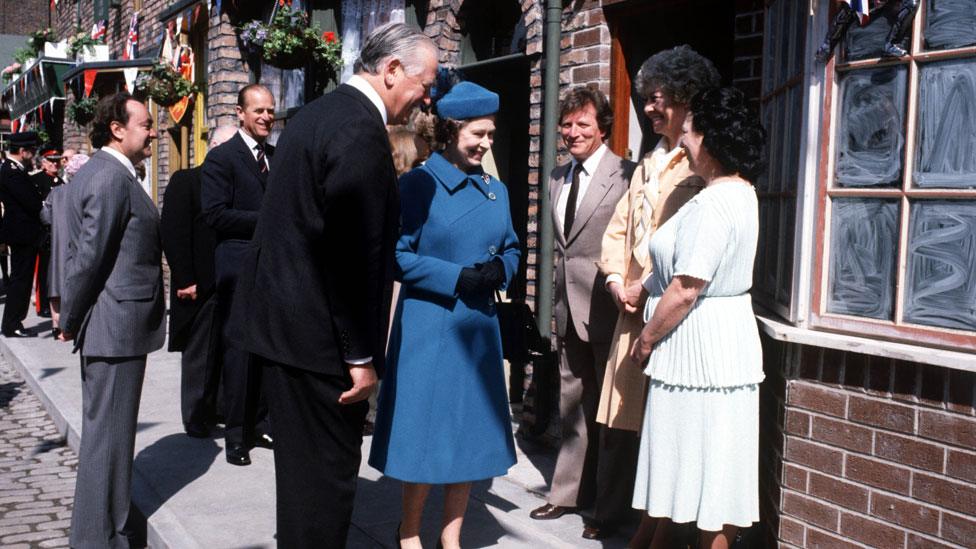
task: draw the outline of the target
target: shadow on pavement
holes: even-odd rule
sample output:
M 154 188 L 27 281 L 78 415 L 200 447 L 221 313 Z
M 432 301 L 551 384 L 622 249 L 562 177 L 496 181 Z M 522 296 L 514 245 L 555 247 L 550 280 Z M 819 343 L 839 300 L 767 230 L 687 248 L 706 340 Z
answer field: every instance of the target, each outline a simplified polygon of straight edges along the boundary
M 140 509 L 145 517 L 150 517 L 171 497 L 189 484 L 203 475 L 208 471 L 221 450 L 217 443 L 212 439 L 193 439 L 182 433 L 175 433 L 162 438 L 139 452 L 135 457 L 134 468 L 147 474 L 151 487 L 159 497 L 147 509 Z
M 19 382 L 11 382 L 0 384 L 0 408 L 4 408 L 20 393 L 21 389 L 24 385 L 23 381 Z

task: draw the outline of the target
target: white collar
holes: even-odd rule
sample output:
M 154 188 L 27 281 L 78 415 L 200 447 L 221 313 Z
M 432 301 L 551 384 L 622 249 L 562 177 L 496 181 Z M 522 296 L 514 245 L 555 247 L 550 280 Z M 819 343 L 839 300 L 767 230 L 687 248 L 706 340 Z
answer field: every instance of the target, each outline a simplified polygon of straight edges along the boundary
M 375 107 L 378 111 L 382 118 L 384 125 L 387 125 L 387 113 L 386 108 L 379 94 L 367 80 L 358 75 L 352 75 L 345 83 L 358 90 L 364 94 Z
M 138 180 L 135 168 L 130 159 L 119 151 L 109 146 L 104 146 L 99 150 L 106 152 L 114 157 L 121 162 L 135 179 Z
M 592 176 L 598 166 L 604 155 L 608 149 L 605 144 L 601 144 L 599 148 L 585 160 L 582 163 L 583 168 L 587 176 Z M 575 169 L 575 165 L 580 162 L 574 158 L 573 161 L 573 165 L 571 169 Z
M 256 140 L 245 131 L 241 127 L 238 132 L 244 141 L 249 150 L 253 151 L 259 144 Z

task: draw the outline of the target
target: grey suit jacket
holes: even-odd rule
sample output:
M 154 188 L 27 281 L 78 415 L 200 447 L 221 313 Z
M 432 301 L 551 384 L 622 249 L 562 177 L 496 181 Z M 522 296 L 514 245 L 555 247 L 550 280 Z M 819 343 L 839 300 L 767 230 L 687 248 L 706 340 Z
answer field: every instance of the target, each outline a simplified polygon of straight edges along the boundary
M 63 269 L 67 254 L 67 241 L 68 243 L 65 209 L 65 201 L 68 195 L 66 185 L 62 184 L 54 188 L 45 200 L 41 213 L 42 223 L 51 226 L 51 250 L 49 263 L 48 286 L 48 297 L 58 299 L 61 295 L 61 289 L 63 277 Z
M 597 263 L 600 259 L 603 235 L 619 201 L 627 192 L 630 179 L 637 164 L 621 158 L 608 149 L 597 167 L 577 210 L 574 223 L 568 238 L 564 238 L 556 210 L 560 194 L 570 173 L 571 162 L 553 169 L 549 182 L 555 237 L 555 314 L 557 333 L 561 338 L 566 334 L 568 319 L 572 318 L 574 329 L 583 341 L 608 342 L 612 336 L 618 311 L 605 287 L 605 276 L 598 270 Z
M 125 166 L 110 154 L 98 150 L 72 179 L 63 211 L 68 241 L 61 291 L 62 303 L 62 329 L 75 335 L 75 348 L 85 356 L 106 357 L 127 357 L 147 354 L 162 347 L 165 335 L 159 216 L 154 204 Z

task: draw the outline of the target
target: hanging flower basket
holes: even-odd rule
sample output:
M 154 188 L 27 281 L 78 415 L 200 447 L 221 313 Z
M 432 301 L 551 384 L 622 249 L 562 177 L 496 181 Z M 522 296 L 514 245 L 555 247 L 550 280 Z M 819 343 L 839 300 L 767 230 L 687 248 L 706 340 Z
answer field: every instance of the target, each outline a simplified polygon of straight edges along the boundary
M 66 107 L 66 114 L 69 119 L 79 127 L 83 127 L 89 124 L 94 119 L 98 99 L 94 97 L 86 97 L 88 98 L 77 99 Z
M 199 87 L 194 83 L 187 80 L 176 70 L 166 63 L 157 63 L 149 73 L 145 73 L 138 78 L 135 85 L 136 93 L 147 96 L 160 106 L 167 107 L 174 105 L 186 96 L 192 96 L 199 91 Z
M 240 28 L 240 36 L 246 48 L 253 53 L 259 54 L 264 62 L 275 67 L 288 70 L 302 68 L 314 62 L 325 74 L 326 79 L 332 80 L 336 78 L 341 67 L 341 43 L 332 31 L 323 33 L 316 25 L 310 25 L 306 12 L 282 4 L 278 6 L 272 17 L 271 22 L 251 21 Z

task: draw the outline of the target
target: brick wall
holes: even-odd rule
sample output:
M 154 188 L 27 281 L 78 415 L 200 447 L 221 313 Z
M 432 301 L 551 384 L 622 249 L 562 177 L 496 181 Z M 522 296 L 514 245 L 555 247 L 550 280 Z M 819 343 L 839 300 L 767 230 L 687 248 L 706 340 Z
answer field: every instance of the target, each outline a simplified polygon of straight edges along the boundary
M 0 34 L 27 35 L 34 31 L 42 29 L 52 25 L 53 21 L 49 12 L 49 0 L 0 0 Z
M 212 8 L 208 38 L 208 75 L 207 118 L 210 128 L 222 125 L 237 125 L 235 110 L 237 94 L 240 89 L 249 83 L 249 72 L 243 61 L 234 26 L 226 13 L 219 14 Z
M 760 0 L 737 0 L 736 9 L 735 32 L 735 59 L 733 67 L 733 86 L 743 91 L 754 103 L 758 107 L 761 91 L 764 18 L 764 2 Z
M 778 470 L 780 489 L 763 491 L 770 497 L 779 496 L 779 516 L 767 522 L 778 527 L 775 534 L 783 544 L 801 547 L 853 547 L 861 544 L 876 547 L 970 547 L 976 537 L 976 436 L 976 374 L 884 358 L 809 347 L 785 346 L 788 363 L 782 414 L 763 408 L 767 418 L 776 416 L 782 429 L 782 465 Z M 764 454 L 775 460 L 776 449 L 763 445 Z

